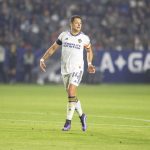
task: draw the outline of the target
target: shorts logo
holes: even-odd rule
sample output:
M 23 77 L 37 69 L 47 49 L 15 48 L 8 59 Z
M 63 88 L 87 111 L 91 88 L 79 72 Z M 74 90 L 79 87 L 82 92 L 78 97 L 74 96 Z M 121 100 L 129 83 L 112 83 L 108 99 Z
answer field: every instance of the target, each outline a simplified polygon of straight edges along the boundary
M 78 39 L 78 42 L 81 43 L 83 41 L 80 39 Z

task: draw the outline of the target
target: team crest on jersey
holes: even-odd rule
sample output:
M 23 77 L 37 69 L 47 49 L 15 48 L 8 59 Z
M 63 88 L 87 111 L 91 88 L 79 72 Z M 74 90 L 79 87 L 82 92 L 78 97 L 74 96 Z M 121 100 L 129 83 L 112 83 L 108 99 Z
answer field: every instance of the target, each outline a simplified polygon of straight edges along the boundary
M 78 39 L 78 42 L 81 43 L 83 41 L 80 39 Z
M 68 40 L 68 38 L 65 38 L 65 40 Z

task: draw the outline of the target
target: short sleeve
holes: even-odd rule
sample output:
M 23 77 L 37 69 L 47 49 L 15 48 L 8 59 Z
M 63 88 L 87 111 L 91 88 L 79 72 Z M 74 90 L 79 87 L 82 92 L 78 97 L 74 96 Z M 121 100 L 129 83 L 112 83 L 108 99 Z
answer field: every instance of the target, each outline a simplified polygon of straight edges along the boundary
M 62 45 L 62 38 L 64 34 L 64 32 L 63 32 L 58 36 L 58 40 L 57 38 L 56 42 L 58 45 Z
M 62 38 L 64 34 L 64 32 L 62 32 L 58 37 L 59 40 L 62 41 Z
M 87 36 L 85 36 L 84 41 L 84 46 L 85 48 L 89 48 L 91 45 L 90 38 Z

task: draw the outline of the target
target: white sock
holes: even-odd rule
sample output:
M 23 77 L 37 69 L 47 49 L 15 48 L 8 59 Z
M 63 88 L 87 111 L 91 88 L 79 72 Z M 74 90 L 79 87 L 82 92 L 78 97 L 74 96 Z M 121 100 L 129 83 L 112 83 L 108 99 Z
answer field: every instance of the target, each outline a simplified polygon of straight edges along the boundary
M 78 99 L 78 102 L 76 104 L 75 109 L 79 116 L 82 116 L 83 113 L 80 101 Z
M 75 109 L 76 102 L 68 102 L 67 107 L 67 118 L 68 120 L 72 120 Z

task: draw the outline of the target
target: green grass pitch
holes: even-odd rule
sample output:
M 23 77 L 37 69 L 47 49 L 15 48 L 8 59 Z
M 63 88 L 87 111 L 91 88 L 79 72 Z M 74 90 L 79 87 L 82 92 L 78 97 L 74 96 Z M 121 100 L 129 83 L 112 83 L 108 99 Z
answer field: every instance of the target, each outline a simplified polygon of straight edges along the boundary
M 65 120 L 66 114 L 67 96 L 62 85 L 47 85 L 43 86 L 31 85 L 22 85 L 0 85 L 0 150 L 92 150 L 150 150 L 150 85 L 145 85 L 141 84 L 131 85 L 122 84 L 116 85 L 106 85 L 104 84 L 95 86 L 81 85 L 78 89 L 78 97 L 82 104 L 84 111 L 87 115 L 87 120 L 88 128 L 86 132 L 82 132 L 79 119 L 76 113 L 73 118 L 71 131 L 67 132 L 61 131 Z

